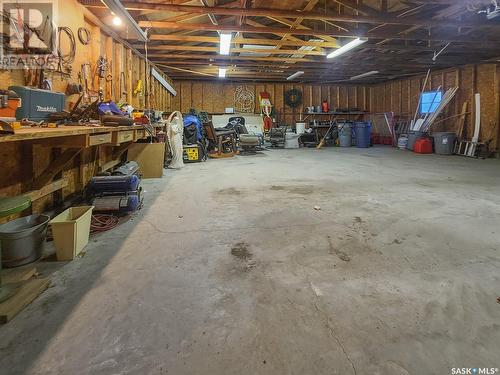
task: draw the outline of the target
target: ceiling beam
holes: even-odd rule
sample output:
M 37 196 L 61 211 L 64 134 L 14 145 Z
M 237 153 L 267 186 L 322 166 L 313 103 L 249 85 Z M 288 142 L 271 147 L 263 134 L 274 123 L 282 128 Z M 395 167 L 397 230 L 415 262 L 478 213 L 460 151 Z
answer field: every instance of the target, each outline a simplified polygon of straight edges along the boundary
M 328 42 L 316 42 L 297 40 L 291 40 L 287 39 L 283 41 L 274 39 L 235 37 L 231 42 L 238 44 L 269 45 L 273 46 L 279 43 L 289 46 L 311 46 L 321 48 L 334 48 L 338 47 L 338 43 Z M 219 37 L 202 36 L 192 35 L 166 34 L 154 34 L 150 36 L 150 41 L 170 41 L 204 43 L 211 43 L 218 44 L 220 40 Z M 394 50 L 407 51 L 416 51 L 431 52 L 440 50 L 444 45 L 444 43 L 438 43 L 433 46 L 422 46 L 399 44 L 381 44 L 383 45 L 365 43 L 361 48 L 366 49 Z M 479 42 L 476 44 L 470 44 L 465 48 L 453 44 L 448 47 L 447 51 L 452 51 L 458 53 L 469 53 L 470 50 L 483 50 L 489 47 L 500 50 L 500 43 L 495 46 L 490 44 L 484 45 Z M 137 48 L 142 48 L 143 44 L 133 44 Z M 152 48 L 152 43 L 149 47 Z M 178 48 L 182 47 L 179 44 Z
M 357 23 L 378 23 L 410 26 L 415 25 L 429 27 L 435 26 L 444 27 L 482 27 L 489 26 L 498 28 L 499 25 L 481 18 L 476 21 L 457 21 L 437 20 L 429 18 L 420 18 L 410 17 L 400 18 L 384 13 L 373 10 L 374 14 L 368 15 L 332 14 L 305 10 L 301 11 L 263 8 L 243 8 L 221 7 L 208 7 L 185 5 L 145 3 L 125 1 L 123 3 L 128 10 L 151 10 L 177 12 L 181 12 L 191 14 L 209 14 L 233 16 L 242 16 L 275 17 L 308 20 Z M 342 1 L 336 1 L 344 5 L 350 2 Z M 88 7 L 96 7 L 95 3 L 91 3 Z M 358 11 L 363 12 L 362 8 L 358 5 Z
M 311 46 L 321 48 L 327 47 L 332 48 L 338 47 L 338 44 L 334 42 L 314 42 L 298 40 L 278 40 L 258 38 L 249 38 L 237 37 L 232 39 L 232 43 L 239 44 L 269 45 L 275 45 L 280 44 L 290 46 Z M 219 43 L 220 39 L 219 37 L 202 36 L 187 36 L 175 34 L 168 34 L 164 35 L 158 34 L 150 35 L 150 41 L 169 41 L 190 42 L 213 43 Z
M 387 32 L 377 31 L 369 33 L 363 33 L 362 31 L 350 32 L 335 30 L 321 30 L 301 29 L 297 28 L 293 29 L 272 27 L 255 27 L 228 25 L 218 25 L 194 23 L 180 23 L 165 21 L 139 21 L 139 27 L 175 30 L 219 31 L 239 32 L 261 34 L 271 34 L 284 35 L 288 34 L 323 37 L 346 37 L 351 38 L 364 37 L 380 39 L 420 40 L 447 42 L 474 43 L 496 42 L 500 43 L 500 36 L 496 33 L 490 33 L 490 39 L 484 40 L 458 35 L 453 36 L 434 34 L 436 35 L 415 35 L 399 34 L 393 31 Z
M 320 52 L 316 51 L 298 50 L 294 49 L 290 50 L 262 49 L 240 48 L 234 47 L 229 51 L 232 53 L 244 53 L 267 54 L 275 54 L 306 55 L 321 56 L 325 56 L 325 53 Z M 185 46 L 180 47 L 179 45 L 156 45 L 154 46 L 148 46 L 148 50 L 153 51 L 179 51 L 180 48 L 183 51 L 208 52 L 218 52 L 220 47 L 200 46 Z

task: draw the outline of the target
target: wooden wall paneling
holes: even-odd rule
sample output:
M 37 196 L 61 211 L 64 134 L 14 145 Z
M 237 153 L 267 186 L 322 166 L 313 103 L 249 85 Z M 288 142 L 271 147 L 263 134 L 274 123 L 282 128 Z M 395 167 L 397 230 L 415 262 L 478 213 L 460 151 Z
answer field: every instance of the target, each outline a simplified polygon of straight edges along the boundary
M 409 96 L 408 89 L 408 82 L 406 81 L 401 81 L 401 87 L 400 85 L 401 90 L 400 99 L 401 106 L 401 110 L 400 114 L 403 116 L 408 116 L 410 112 L 409 107 L 408 94 Z
M 49 148 L 34 144 L 32 151 L 32 174 L 33 180 L 37 177 L 49 166 L 52 161 L 51 149 Z M 50 208 L 53 204 L 53 195 L 48 195 L 32 203 L 32 212 L 41 212 L 45 211 Z M 25 166 L 23 161 L 21 161 L 21 165 L 25 168 L 30 166 Z
M 360 93 L 362 93 L 362 87 L 354 86 L 354 96 L 355 100 L 354 105 L 356 108 L 363 109 L 363 105 L 362 104 L 363 102 L 361 96 L 360 98 Z
M 495 84 L 496 64 L 484 64 L 477 67 L 477 91 L 481 96 L 481 125 L 480 140 L 487 141 L 491 139 L 495 139 L 497 112 L 495 93 Z
M 231 83 L 223 85 L 222 90 L 223 97 L 219 98 L 223 103 L 223 109 L 231 107 L 233 109 L 235 105 L 234 100 L 235 89 L 235 85 Z
M 311 105 L 316 107 L 321 104 L 322 99 L 321 98 L 321 87 L 317 85 L 313 85 L 312 90 L 312 103 Z
M 386 83 L 384 86 L 383 99 L 384 97 L 383 107 L 381 111 L 378 112 L 384 112 L 388 110 L 386 109 L 390 109 L 393 108 L 392 101 L 392 87 L 391 83 Z
M 462 88 L 460 91 L 461 102 L 468 101 L 468 111 L 472 113 L 466 116 L 466 120 L 464 126 L 464 135 L 465 139 L 469 139 L 472 135 L 472 131 L 474 115 L 474 111 L 473 94 L 475 92 L 473 72 L 473 68 L 470 66 L 461 69 L 461 84 Z
M 90 61 L 87 61 L 91 64 L 93 77 L 92 76 L 91 82 L 93 91 L 98 91 L 101 85 L 99 78 L 95 73 L 98 59 L 101 55 L 101 33 L 100 28 L 87 22 L 86 21 L 85 26 L 90 32 L 91 38 L 91 42 L 87 47 L 90 51 Z
M 284 87 L 283 84 L 276 84 L 275 87 L 275 104 L 277 112 L 278 112 L 282 115 L 280 120 L 284 120 L 284 114 L 285 110 L 289 108 L 284 105 L 284 90 L 283 92 Z
M 126 89 L 127 93 L 126 100 L 128 103 L 132 103 L 133 95 L 133 72 L 132 74 L 133 68 L 133 62 L 132 55 L 133 55 L 131 50 L 127 48 L 126 51 L 126 69 L 125 73 L 126 77 Z
M 334 110 L 339 107 L 338 103 L 337 92 L 337 87 L 335 86 L 330 85 L 328 86 L 329 94 L 329 104 L 331 109 Z
M 193 107 L 197 109 L 198 111 L 202 110 L 206 110 L 203 107 L 203 84 L 199 82 L 193 82 L 191 89 L 191 91 L 192 95 L 191 95 L 193 103 Z
M 498 150 L 500 150 L 500 65 L 497 65 L 495 71 L 494 81 L 495 93 L 495 100 L 496 116 L 495 120 L 496 128 L 496 142 L 492 142 L 492 147 L 494 147 Z
M 353 86 L 347 86 L 347 106 L 348 108 L 352 108 L 356 107 L 357 98 L 356 96 L 355 87 Z
M 113 47 L 114 49 L 113 43 L 114 45 L 113 40 L 111 37 L 107 36 L 105 40 L 105 57 L 107 60 L 108 66 L 108 70 L 107 74 L 114 74 Z M 106 80 L 105 91 L 105 100 L 109 100 L 113 99 L 113 81 L 110 81 Z
M 132 60 L 132 73 L 131 71 L 132 79 L 132 105 L 135 109 L 140 107 L 139 99 L 142 94 L 140 92 L 135 94 L 134 92 L 137 86 L 138 82 L 140 78 L 139 59 L 136 55 L 133 55 Z
M 177 87 L 177 95 L 173 97 L 172 97 L 171 101 L 170 110 L 173 111 L 181 111 L 181 104 L 182 88 L 182 84 L 179 83 L 176 87 Z M 203 99 L 203 91 L 201 94 L 201 98 Z M 203 104 L 205 103 L 202 103 L 202 107 L 205 108 Z
M 222 95 L 224 91 L 223 83 L 214 83 L 213 88 L 213 111 L 217 113 L 224 113 L 225 109 L 225 100 L 222 96 Z
M 368 95 L 369 88 L 367 86 L 363 86 L 361 90 L 358 90 L 358 102 L 362 103 L 361 108 L 366 111 L 369 111 L 368 97 L 369 93 Z
M 180 102 L 181 112 L 183 113 L 187 113 L 192 106 L 191 83 L 190 81 L 185 81 L 181 83 L 181 95 Z
M 203 109 L 209 113 L 214 112 L 213 109 L 214 108 L 213 103 L 213 94 L 214 96 L 213 88 L 213 84 L 209 82 L 203 85 Z

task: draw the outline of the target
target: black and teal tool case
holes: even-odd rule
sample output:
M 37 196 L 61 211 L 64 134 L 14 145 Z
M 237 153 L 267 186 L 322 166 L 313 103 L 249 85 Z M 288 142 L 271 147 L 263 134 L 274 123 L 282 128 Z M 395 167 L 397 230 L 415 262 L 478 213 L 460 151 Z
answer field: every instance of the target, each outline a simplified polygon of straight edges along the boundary
M 16 119 L 20 120 L 24 118 L 34 121 L 39 121 L 48 119 L 49 115 L 64 110 L 65 102 L 65 95 L 61 93 L 21 86 L 10 86 L 9 90 L 16 92 L 21 99 L 21 106 L 16 111 Z

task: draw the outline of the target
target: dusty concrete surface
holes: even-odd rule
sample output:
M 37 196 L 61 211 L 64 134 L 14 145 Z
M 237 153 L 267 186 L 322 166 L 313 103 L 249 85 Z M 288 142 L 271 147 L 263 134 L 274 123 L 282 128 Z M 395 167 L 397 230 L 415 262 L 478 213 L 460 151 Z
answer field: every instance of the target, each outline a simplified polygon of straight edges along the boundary
M 381 148 L 368 150 L 280 150 L 258 155 L 191 165 L 160 180 L 146 182 L 146 205 L 140 214 L 114 231 L 94 237 L 84 257 L 69 263 L 53 275 L 55 285 L 10 323 L 0 328 L 0 367 L 2 374 L 297 374 L 449 374 L 454 367 L 500 367 L 500 305 L 496 300 L 500 293 L 500 165 L 499 161 L 421 155 Z

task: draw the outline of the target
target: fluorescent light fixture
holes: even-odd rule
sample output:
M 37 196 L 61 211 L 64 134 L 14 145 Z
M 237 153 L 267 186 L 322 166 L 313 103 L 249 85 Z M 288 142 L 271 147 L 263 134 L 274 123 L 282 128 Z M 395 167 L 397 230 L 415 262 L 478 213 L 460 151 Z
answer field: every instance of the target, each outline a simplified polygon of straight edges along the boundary
M 115 26 L 120 26 L 122 25 L 122 21 L 120 17 L 116 16 L 115 16 L 112 21 Z
M 145 31 L 141 29 L 137 23 L 130 14 L 125 8 L 119 0 L 101 0 L 110 10 L 117 17 L 121 18 L 130 28 L 139 41 L 145 42 L 148 40 L 147 35 Z
M 220 36 L 220 54 L 223 55 L 228 55 L 230 54 L 230 50 L 232 35 L 232 33 L 221 33 Z
M 293 74 L 285 79 L 289 81 L 294 79 L 304 74 L 304 71 L 297 71 L 297 72 Z
M 165 88 L 174 96 L 178 95 L 177 94 L 176 90 L 171 86 L 169 82 L 167 82 L 163 76 L 153 68 L 151 68 L 151 73 L 154 78 Z
M 225 68 L 219 68 L 219 78 L 224 78 L 226 77 L 226 73 L 227 69 Z
M 367 40 L 365 39 L 357 38 L 327 55 L 327 58 L 332 58 L 337 57 L 349 51 L 366 42 Z
M 350 80 L 355 80 L 365 78 L 370 76 L 375 75 L 379 73 L 379 71 L 371 71 L 355 76 L 351 77 Z

